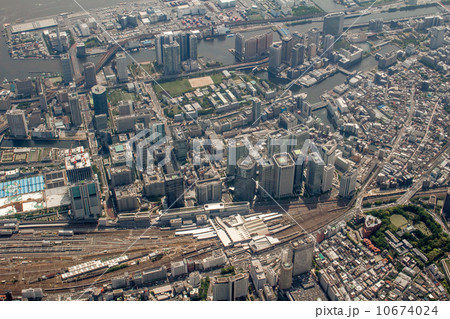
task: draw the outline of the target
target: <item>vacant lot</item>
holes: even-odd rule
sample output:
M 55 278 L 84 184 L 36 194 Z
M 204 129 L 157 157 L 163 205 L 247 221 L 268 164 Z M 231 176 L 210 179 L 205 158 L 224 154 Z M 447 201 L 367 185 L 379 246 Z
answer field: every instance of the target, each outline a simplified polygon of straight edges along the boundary
M 205 76 L 207 77 L 202 77 L 198 78 L 190 79 L 189 80 L 190 85 L 194 88 L 202 87 L 214 84 L 214 83 L 211 77 L 209 76 Z
M 134 93 L 129 93 L 123 90 L 115 90 L 108 93 L 108 99 L 111 104 L 115 106 L 116 105 L 117 105 L 119 101 L 130 100 L 136 101 L 136 97 Z

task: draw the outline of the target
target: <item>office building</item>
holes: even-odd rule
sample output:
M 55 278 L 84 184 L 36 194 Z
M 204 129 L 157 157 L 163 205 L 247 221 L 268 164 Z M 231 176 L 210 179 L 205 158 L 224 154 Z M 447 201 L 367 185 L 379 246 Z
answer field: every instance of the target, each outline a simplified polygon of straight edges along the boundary
M 85 152 L 83 146 L 68 150 L 65 158 L 65 167 L 66 171 L 67 179 L 70 183 L 75 183 L 86 180 L 91 180 L 93 175 L 91 164 L 90 156 L 88 152 Z
M 111 183 L 111 187 L 115 187 L 132 184 L 133 182 L 133 174 L 129 166 L 118 166 L 116 167 L 111 167 L 110 171 Z
M 295 67 L 304 63 L 305 53 L 305 47 L 303 44 L 299 43 L 298 43 L 294 45 L 291 51 L 291 61 L 290 63 L 291 67 Z
M 0 91 L 0 111 L 8 111 L 11 107 L 11 102 L 10 91 L 5 90 L 1 90 L 3 91 Z
M 306 164 L 306 157 L 305 157 L 300 149 L 296 149 L 291 152 L 291 154 L 292 158 L 295 164 L 294 179 L 294 186 L 293 184 L 294 189 L 301 189 L 303 184 L 304 178 L 304 172 Z
M 266 276 L 264 272 L 263 268 L 259 259 L 253 258 L 251 261 L 250 276 L 251 274 L 252 281 L 256 290 L 263 289 L 263 288 L 266 283 Z
M 119 186 L 114 188 L 114 195 L 116 204 L 115 208 L 118 213 L 137 211 L 139 207 L 138 198 L 137 200 L 138 192 L 137 187 L 133 185 L 129 185 Z
M 252 157 L 248 156 L 239 159 L 237 163 L 236 176 L 234 182 L 235 189 L 234 194 L 234 199 L 238 201 L 247 201 L 251 202 L 254 197 L 256 189 L 256 183 L 255 179 L 256 175 L 256 162 Z
M 17 80 L 14 82 L 16 95 L 17 95 L 24 98 L 28 98 L 32 96 L 35 92 L 34 86 L 32 81 L 31 79 L 28 79 L 24 80 Z
M 273 189 L 274 197 L 278 199 L 281 198 L 288 197 L 293 195 L 293 189 L 295 168 L 295 164 L 291 157 L 288 153 L 281 153 L 273 155 L 274 169 L 274 185 Z
M 330 13 L 325 16 L 323 22 L 323 34 L 325 35 L 330 34 L 334 36 L 339 36 L 343 33 L 344 21 L 344 13 L 342 12 L 336 12 L 334 13 Z
M 330 57 L 332 55 L 334 46 L 335 38 L 333 35 L 329 34 L 328 34 L 324 36 L 323 49 L 324 54 L 326 57 Z
M 369 20 L 369 31 L 374 32 L 381 32 L 383 29 L 383 19 L 381 18 L 377 19 L 373 19 Z
M 83 64 L 83 69 L 85 84 L 85 88 L 89 89 L 96 85 L 97 83 L 96 75 L 96 71 L 95 64 L 91 62 L 90 62 Z
M 208 203 L 214 203 L 221 202 L 222 198 L 222 185 L 221 181 L 219 177 L 213 178 L 202 180 L 197 181 L 195 189 L 197 202 L 200 205 Z
M 446 26 L 435 26 L 430 29 L 430 49 L 434 50 L 439 48 L 439 47 L 443 46 L 444 42 L 444 38 L 446 30 Z
M 341 178 L 340 181 L 339 196 L 344 198 L 348 198 L 352 196 L 354 193 L 356 189 L 357 175 L 357 169 L 351 168 L 347 170 Z
M 307 192 L 311 195 L 317 195 L 321 193 L 321 186 L 324 168 L 325 164 L 320 155 L 316 152 L 312 152 L 309 156 L 308 166 L 308 170 L 306 182 L 306 188 Z
M 62 83 L 66 85 L 67 85 L 73 81 L 73 71 L 72 62 L 70 56 L 67 54 L 63 54 L 60 59 L 61 63 L 61 67 Z
M 69 105 L 71 116 L 72 124 L 75 126 L 81 126 L 83 123 L 81 109 L 79 101 L 79 97 L 78 94 L 74 93 L 70 93 L 69 96 Z
M 282 261 L 280 266 L 279 287 L 282 290 L 286 290 L 291 288 L 292 284 L 293 268 L 293 264 L 290 262 L 284 262 Z
M 275 43 L 270 47 L 269 54 L 269 70 L 275 72 L 281 66 L 282 60 L 282 48 L 281 44 Z
M 450 187 L 447 191 L 447 193 L 444 202 L 442 210 L 442 214 L 444 218 L 448 221 L 450 220 Z
M 71 207 L 71 217 L 75 219 L 97 219 L 101 217 L 102 211 L 102 207 L 99 194 L 99 187 L 97 182 L 93 181 L 87 182 L 79 182 L 71 186 L 70 185 Z
M 76 46 L 76 54 L 77 58 L 82 58 L 86 57 L 86 47 L 84 43 L 77 43 Z
M 126 53 L 121 52 L 116 55 L 116 64 L 117 78 L 119 82 L 127 82 L 128 80 L 128 69 L 127 58 L 125 54 Z
M 241 158 L 248 155 L 248 150 L 243 141 L 239 140 L 231 139 L 228 144 L 227 151 L 227 175 L 235 175 L 236 173 L 237 161 Z
M 252 102 L 252 108 L 253 122 L 259 122 L 259 121 L 261 117 L 262 106 L 261 105 L 261 100 L 258 98 L 254 98 Z
M 6 116 L 8 124 L 10 131 L 10 135 L 13 137 L 17 137 L 24 138 L 28 136 L 28 128 L 26 120 L 24 110 L 12 109 L 6 112 Z
M 167 174 L 164 177 L 165 195 L 166 193 L 167 203 L 169 208 L 173 208 L 180 207 L 184 206 L 184 182 L 183 175 L 178 170 L 178 172 Z
M 320 30 L 316 28 L 313 28 L 308 31 L 308 36 L 307 45 L 314 44 L 317 46 L 319 45 L 320 39 Z
M 307 236 L 302 238 L 294 240 L 290 242 L 290 247 L 292 251 L 293 262 L 293 268 L 292 275 L 296 276 L 310 271 L 312 267 L 313 257 L 314 242 L 310 236 Z
M 91 90 L 93 101 L 94 107 L 94 111 L 95 115 L 98 115 L 105 114 L 108 118 L 109 114 L 108 109 L 107 92 L 105 87 L 100 85 L 94 85 Z
M 327 192 L 331 190 L 332 189 L 332 185 L 334 174 L 334 165 L 325 165 L 324 168 L 322 180 L 321 191 L 323 192 Z
M 213 286 L 213 301 L 232 301 L 244 298 L 246 297 L 248 293 L 249 275 L 246 273 L 241 273 L 236 275 L 227 277 L 222 277 L 216 278 L 215 282 Z
M 274 183 L 273 182 L 274 166 L 273 162 L 270 158 L 269 160 L 264 160 L 260 162 L 258 169 L 259 172 L 258 177 L 258 192 L 260 197 L 263 198 L 270 198 L 271 195 L 272 197 Z
M 282 51 L 281 62 L 287 64 L 291 63 L 290 62 L 291 52 L 293 45 L 292 37 L 290 36 L 283 36 L 281 39 L 282 47 Z

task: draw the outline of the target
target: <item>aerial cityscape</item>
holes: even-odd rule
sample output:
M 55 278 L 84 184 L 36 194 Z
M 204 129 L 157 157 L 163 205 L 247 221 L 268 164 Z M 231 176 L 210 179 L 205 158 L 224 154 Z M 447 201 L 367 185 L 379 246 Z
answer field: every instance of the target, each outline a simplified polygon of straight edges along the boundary
M 0 4 L 1 37 L 0 52 L 0 300 L 53 301 L 450 301 L 450 0 L 107 0 L 24 1 Z

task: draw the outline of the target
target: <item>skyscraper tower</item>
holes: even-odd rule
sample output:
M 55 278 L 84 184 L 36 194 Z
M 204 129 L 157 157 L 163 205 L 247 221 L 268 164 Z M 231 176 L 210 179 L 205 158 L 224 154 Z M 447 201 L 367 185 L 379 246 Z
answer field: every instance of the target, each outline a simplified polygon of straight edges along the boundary
M 323 22 L 323 34 L 325 35 L 330 34 L 334 36 L 339 36 L 343 33 L 344 21 L 344 13 L 342 12 L 336 12 L 334 13 L 330 13 L 325 16 Z
M 237 33 L 235 37 L 235 55 L 237 59 L 242 61 L 244 57 L 244 38 L 242 34 L 238 33 Z
M 106 88 L 100 85 L 96 85 L 91 89 L 94 107 L 94 111 L 95 115 L 106 114 L 108 117 L 108 110 L 107 93 Z
M 292 196 L 293 192 L 293 188 L 295 171 L 295 164 L 291 157 L 288 153 L 281 153 L 273 155 L 274 169 L 274 197 L 278 199 L 278 198 L 282 198 Z
M 270 47 L 269 54 L 269 70 L 272 71 L 276 71 L 279 66 L 280 68 L 280 66 L 282 62 L 282 47 L 280 44 L 276 43 Z
M 78 126 L 82 125 L 83 121 L 82 120 L 82 116 L 80 107 L 78 94 L 74 93 L 69 94 L 69 106 L 71 114 L 72 123 L 74 126 Z
M 321 187 L 323 172 L 325 164 L 321 157 L 317 152 L 312 152 L 310 156 L 308 163 L 308 171 L 306 185 L 307 192 L 311 195 L 317 195 L 321 193 Z
M 128 80 L 128 73 L 127 58 L 125 54 L 126 53 L 121 52 L 116 55 L 116 65 L 117 77 L 119 82 L 127 82 Z
M 290 242 L 290 246 L 292 250 L 293 260 L 293 273 L 292 271 L 293 276 L 299 275 L 306 272 L 310 271 L 312 267 L 313 256 L 314 242 L 310 236 L 307 236 L 302 238 L 294 240 Z
M 259 122 L 261 115 L 262 109 L 261 100 L 258 98 L 254 98 L 252 104 L 252 110 L 253 118 L 253 122 Z
M 89 89 L 90 88 L 96 85 L 97 83 L 96 75 L 95 64 L 91 62 L 89 62 L 83 65 L 85 81 L 85 87 Z
M 6 115 L 8 124 L 10 131 L 10 135 L 14 137 L 21 137 L 23 138 L 28 136 L 28 129 L 26 121 L 25 114 L 23 110 L 13 109 L 7 111 Z
M 163 64 L 164 74 L 167 75 L 171 75 L 179 73 L 181 70 L 180 46 L 177 42 L 172 42 L 171 44 L 164 44 L 163 47 Z
M 342 176 L 340 181 L 339 196 L 343 197 L 344 198 L 348 198 L 352 196 L 356 188 L 357 176 L 357 170 L 353 168 L 350 168 L 350 169 L 346 171 L 344 175 Z
M 67 54 L 65 54 L 61 56 L 61 60 L 62 74 L 63 84 L 67 85 L 73 81 L 73 71 L 71 59 L 69 55 Z

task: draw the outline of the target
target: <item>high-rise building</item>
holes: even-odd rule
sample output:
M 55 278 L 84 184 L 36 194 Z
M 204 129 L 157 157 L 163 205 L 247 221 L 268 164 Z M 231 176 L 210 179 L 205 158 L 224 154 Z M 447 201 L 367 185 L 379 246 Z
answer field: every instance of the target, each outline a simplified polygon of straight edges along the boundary
M 107 92 L 105 87 L 100 85 L 95 85 L 91 90 L 93 101 L 94 107 L 94 111 L 95 115 L 106 114 L 108 117 L 108 109 Z
M 72 92 L 69 96 L 69 105 L 71 116 L 72 124 L 75 126 L 79 126 L 83 123 L 81 110 L 79 100 L 78 94 Z
M 241 33 L 237 33 L 235 36 L 235 55 L 237 59 L 242 61 L 244 57 L 244 38 L 242 34 Z
M 15 86 L 15 94 L 25 98 L 30 97 L 32 96 L 35 91 L 33 83 L 33 81 L 29 78 L 25 80 L 17 80 L 14 82 Z
M 323 34 L 325 35 L 330 34 L 334 36 L 339 36 L 343 33 L 344 21 L 344 13 L 342 12 L 336 12 L 334 13 L 330 13 L 325 16 L 323 22 Z
M 281 38 L 282 46 L 282 51 L 281 62 L 284 63 L 289 64 L 290 62 L 291 52 L 293 45 L 292 37 L 290 36 L 284 36 Z
M 93 181 L 87 182 L 79 182 L 71 186 L 70 185 L 71 207 L 71 217 L 75 219 L 97 219 L 101 217 L 102 211 L 102 207 L 99 194 L 99 187 L 97 182 Z
M 207 179 L 197 181 L 195 190 L 196 194 L 197 204 L 202 205 L 208 203 L 216 203 L 221 202 L 222 198 L 222 185 L 221 181 L 219 177 L 215 178 Z
M 291 152 L 291 154 L 293 159 L 295 163 L 294 182 L 294 189 L 298 189 L 301 188 L 304 180 L 304 172 L 306 164 L 306 159 L 304 155 L 300 149 L 296 149 Z
M 244 59 L 245 61 L 249 61 L 253 60 L 257 58 L 258 46 L 258 42 L 256 37 L 252 37 L 252 38 L 246 40 L 245 42 Z
M 258 192 L 260 197 L 263 198 L 267 198 L 271 196 L 272 196 L 273 191 L 273 187 L 274 165 L 273 161 L 270 159 L 268 160 L 264 160 L 259 163 L 259 167 L 258 168 L 259 172 L 258 179 Z
M 291 60 L 290 65 L 293 67 L 295 67 L 304 63 L 305 50 L 305 46 L 303 44 L 299 43 L 298 43 L 294 45 L 291 51 Z
M 334 174 L 334 166 L 332 165 L 326 165 L 324 168 L 321 188 L 322 192 L 327 192 L 331 190 L 332 189 L 332 185 Z
M 164 74 L 169 75 L 178 74 L 181 70 L 180 45 L 176 42 L 176 41 L 175 41 L 170 44 L 164 44 L 163 47 L 163 66 Z
M 192 33 L 190 33 L 189 36 L 189 59 L 193 60 L 197 60 L 198 56 L 198 39 L 196 35 Z
M 447 193 L 444 202 L 442 210 L 442 214 L 444 218 L 448 221 L 450 220 L 450 187 L 447 191 Z
M 313 256 L 314 242 L 310 236 L 307 236 L 302 238 L 294 240 L 290 242 L 290 247 L 292 250 L 293 262 L 293 270 L 292 274 L 295 276 L 302 274 L 311 270 L 312 266 Z
M 256 290 L 263 289 L 263 288 L 266 283 L 266 277 L 261 263 L 259 259 L 255 258 L 251 259 L 251 264 L 250 273 L 254 286 Z
M 85 83 L 85 87 L 89 89 L 97 84 L 96 73 L 95 64 L 91 62 L 90 62 L 83 64 Z
M 259 122 L 261 115 L 262 108 L 261 104 L 261 100 L 258 98 L 254 98 L 252 104 L 252 110 L 253 118 L 253 122 Z
M 324 36 L 323 45 L 324 54 L 326 57 L 330 57 L 332 55 L 333 51 L 335 38 L 333 35 L 329 34 L 328 34 Z
M 155 42 L 156 60 L 159 65 L 163 65 L 164 58 L 163 49 L 163 45 L 165 44 L 169 44 L 173 42 L 173 33 L 171 31 L 161 34 L 157 35 L 156 38 Z
M 86 47 L 84 43 L 77 43 L 76 48 L 76 56 L 79 58 L 84 58 L 86 55 Z
M 293 194 L 293 189 L 295 168 L 295 164 L 291 157 L 288 153 L 281 153 L 273 155 L 274 169 L 274 187 L 273 189 L 274 197 L 278 199 L 280 198 L 292 196 Z
M 164 177 L 165 195 L 166 193 L 168 207 L 171 208 L 181 207 L 184 206 L 184 184 L 183 175 L 178 170 L 178 172 L 167 174 Z
M 316 58 L 317 52 L 317 48 L 316 44 L 310 44 L 309 46 L 308 44 L 307 50 L 307 54 L 308 60 L 312 60 L 315 56 Z
M 282 48 L 281 44 L 275 43 L 270 47 L 269 56 L 269 70 L 272 71 L 276 71 L 279 66 L 280 68 L 280 66 L 282 62 Z
M 319 45 L 320 37 L 320 30 L 316 28 L 313 28 L 308 31 L 308 36 L 307 45 L 314 44 L 317 46 Z
M 434 50 L 440 47 L 444 44 L 444 38 L 446 30 L 446 26 L 435 26 L 430 29 L 430 49 Z
M 235 188 L 234 195 L 234 199 L 238 201 L 247 201 L 251 202 L 254 197 L 256 189 L 256 183 L 255 179 L 256 175 L 256 162 L 251 156 L 240 158 L 237 162 L 236 175 L 234 183 Z
M 121 52 L 116 55 L 116 64 L 117 78 L 119 82 L 127 82 L 128 80 L 128 71 L 127 58 L 125 54 L 126 53 Z
M 383 19 L 381 18 L 377 19 L 371 19 L 369 22 L 369 31 L 376 32 L 381 32 L 383 29 Z
M 339 196 L 344 198 L 348 198 L 352 196 L 355 191 L 356 187 L 357 177 L 357 169 L 351 168 L 347 170 L 341 178 L 340 181 Z
M 287 261 L 288 262 L 281 262 L 279 281 L 279 288 L 282 290 L 286 290 L 290 288 L 291 288 L 292 284 L 293 268 L 293 264 L 292 263 Z
M 324 168 L 325 164 L 320 155 L 316 152 L 312 152 L 309 156 L 308 166 L 308 170 L 306 184 L 306 189 L 310 195 L 316 195 L 321 193 L 321 186 Z
M 231 139 L 228 144 L 227 153 L 227 175 L 235 175 L 236 173 L 237 161 L 241 158 L 248 155 L 248 150 L 243 141 L 239 140 Z
M 65 55 L 62 55 L 60 61 L 61 59 L 62 76 L 63 84 L 67 85 L 73 81 L 73 69 L 71 59 L 69 55 L 68 54 L 63 54 Z
M 28 129 L 24 111 L 22 110 L 15 109 L 11 109 L 6 112 L 6 115 L 8 124 L 10 131 L 10 135 L 13 137 L 27 137 L 28 135 Z
M 247 296 L 248 292 L 249 277 L 248 273 L 240 273 L 234 276 L 224 277 L 220 277 L 216 279 L 213 288 L 213 300 L 218 301 L 231 301 L 236 300 Z

